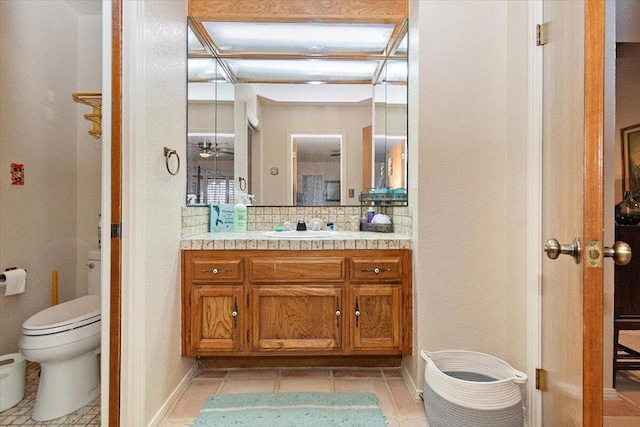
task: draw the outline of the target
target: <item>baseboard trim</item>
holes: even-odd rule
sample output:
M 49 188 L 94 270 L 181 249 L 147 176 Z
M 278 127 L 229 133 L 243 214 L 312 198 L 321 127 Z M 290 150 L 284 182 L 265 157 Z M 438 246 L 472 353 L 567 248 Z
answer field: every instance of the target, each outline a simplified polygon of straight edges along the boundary
M 417 400 L 422 400 L 422 396 L 423 390 L 418 388 L 406 368 L 402 367 L 401 370 L 402 377 L 409 391 L 413 397 Z
M 281 356 L 270 355 L 272 356 L 228 356 L 198 357 L 198 365 L 200 369 L 246 368 L 267 367 L 276 368 L 297 367 L 400 367 L 402 360 L 402 356 L 398 355 L 390 356 Z
M 603 400 L 619 400 L 621 399 L 616 390 L 617 389 L 611 388 L 605 388 L 603 391 Z
M 180 398 L 190 383 L 191 380 L 195 375 L 198 369 L 198 365 L 194 360 L 194 364 L 169 397 L 150 422 L 147 427 L 156 427 L 160 426 L 163 420 L 176 401 Z

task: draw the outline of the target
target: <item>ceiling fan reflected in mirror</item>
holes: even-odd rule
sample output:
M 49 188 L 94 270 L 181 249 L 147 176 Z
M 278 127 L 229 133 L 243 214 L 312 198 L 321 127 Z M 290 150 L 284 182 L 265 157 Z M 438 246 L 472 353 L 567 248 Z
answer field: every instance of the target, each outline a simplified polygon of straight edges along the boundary
M 224 147 L 220 147 L 217 142 L 212 142 L 202 141 L 197 143 L 199 156 L 206 158 L 213 156 L 218 157 L 221 155 L 233 155 L 234 153 L 233 149 L 226 148 Z

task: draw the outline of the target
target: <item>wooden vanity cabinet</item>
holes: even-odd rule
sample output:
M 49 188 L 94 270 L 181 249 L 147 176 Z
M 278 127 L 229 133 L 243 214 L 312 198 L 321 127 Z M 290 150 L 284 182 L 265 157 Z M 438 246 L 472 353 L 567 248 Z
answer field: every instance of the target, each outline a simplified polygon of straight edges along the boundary
M 353 321 L 351 329 L 351 347 L 354 351 L 373 350 L 387 351 L 391 350 L 402 351 L 402 304 L 401 297 L 402 293 L 401 286 L 397 284 L 377 284 L 375 285 L 352 285 L 350 293 L 350 305 L 353 315 Z
M 183 356 L 202 356 L 397 356 L 411 353 L 411 250 L 339 250 L 305 251 L 247 250 L 226 251 L 184 250 L 183 254 L 182 317 Z
M 190 355 L 209 353 L 234 353 L 243 351 L 245 341 L 243 335 L 245 328 L 246 311 L 244 301 L 244 259 L 240 257 L 203 257 L 193 253 L 192 257 L 183 252 L 182 323 L 183 330 L 182 337 L 183 354 Z
M 242 351 L 244 341 L 242 336 L 244 315 L 241 310 L 244 293 L 242 285 L 194 285 L 191 292 L 190 304 L 192 308 L 192 313 L 190 321 L 190 333 L 188 338 L 189 352 L 193 354 L 203 352 L 227 352 Z
M 344 351 L 343 342 L 344 330 L 341 316 L 342 286 L 307 286 L 299 285 L 260 285 L 252 286 L 252 344 L 253 350 L 268 352 L 289 352 L 340 353 Z
M 362 351 L 401 352 L 403 348 L 404 321 L 403 317 L 404 297 L 403 279 L 404 265 L 402 257 L 389 256 L 384 258 L 374 257 L 352 257 L 350 267 L 351 284 L 350 289 L 350 307 L 352 311 L 351 347 L 354 352 Z
M 250 333 L 253 350 L 263 352 L 309 353 L 339 353 L 344 350 L 343 343 L 344 329 L 341 320 L 341 305 L 344 300 L 343 291 L 346 275 L 345 258 L 341 256 L 300 255 L 296 252 L 288 251 L 285 255 L 281 252 L 248 259 L 248 276 L 250 286 L 252 326 Z

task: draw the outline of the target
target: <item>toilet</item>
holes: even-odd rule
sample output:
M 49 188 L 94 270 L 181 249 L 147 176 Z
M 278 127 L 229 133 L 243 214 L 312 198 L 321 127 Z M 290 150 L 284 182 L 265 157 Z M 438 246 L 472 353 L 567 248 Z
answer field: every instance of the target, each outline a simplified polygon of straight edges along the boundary
M 39 385 L 31 417 L 34 421 L 45 421 L 64 416 L 86 405 L 100 394 L 100 378 L 99 359 L 101 336 L 100 276 L 101 265 L 100 251 L 89 251 L 88 270 L 88 295 L 47 308 L 33 315 L 23 323 L 19 348 L 25 359 L 39 363 L 41 368 Z

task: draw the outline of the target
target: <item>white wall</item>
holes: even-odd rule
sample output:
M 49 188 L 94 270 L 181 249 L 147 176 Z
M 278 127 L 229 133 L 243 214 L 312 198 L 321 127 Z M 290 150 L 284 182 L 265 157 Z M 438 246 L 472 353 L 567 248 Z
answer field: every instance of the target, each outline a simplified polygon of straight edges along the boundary
M 218 133 L 234 133 L 234 102 L 221 102 L 216 105 L 213 101 L 189 101 L 188 106 L 188 131 L 196 133 L 200 132 L 207 133 L 218 131 Z
M 71 94 L 77 91 L 79 71 L 78 63 L 79 49 L 78 43 L 79 25 L 75 12 L 64 3 L 57 1 L 0 1 L 0 103 L 0 171 L 3 177 L 0 184 L 0 269 L 15 266 L 27 269 L 27 291 L 21 296 L 4 297 L 4 289 L 0 290 L 0 354 L 17 351 L 21 325 L 28 317 L 51 305 L 51 273 L 55 268 L 59 273 L 59 301 L 63 302 L 76 297 L 76 256 L 78 225 L 77 201 L 79 196 L 77 178 L 77 124 L 79 120 L 77 104 L 71 99 Z M 9 186 L 9 169 L 11 163 L 23 163 L 25 170 L 25 186 Z
M 88 250 L 98 249 L 98 216 L 101 211 L 101 169 L 102 139 L 95 139 L 87 133 L 92 129 L 92 122 L 86 120 L 83 115 L 93 113 L 91 107 L 76 103 L 77 131 L 77 248 L 77 266 L 76 283 L 77 295 L 85 295 L 87 291 L 87 262 Z M 78 79 L 75 91 L 101 93 L 102 65 L 102 32 L 102 15 L 79 16 L 77 41 L 78 45 Z
M 154 417 L 194 363 L 193 358 L 181 358 L 180 286 L 181 280 L 180 268 L 181 208 L 185 204 L 186 164 L 176 177 L 166 171 L 163 150 L 165 146 L 176 149 L 182 159 L 186 158 L 185 142 L 186 122 L 186 59 L 185 50 L 187 1 L 146 1 L 144 41 L 146 51 L 137 53 L 143 56 L 145 70 L 135 83 L 145 85 L 144 110 L 134 112 L 140 115 L 141 122 L 133 125 L 142 127 L 144 140 L 131 142 L 135 144 L 144 144 L 144 157 L 137 159 L 138 171 L 144 174 L 144 182 L 135 185 L 139 190 L 144 188 L 143 215 L 145 227 L 144 232 L 144 258 L 136 258 L 137 262 L 133 268 L 144 269 L 144 281 L 134 286 L 144 286 L 144 335 L 145 339 L 144 358 L 145 403 L 144 418 L 145 425 Z
M 616 23 L 616 42 L 633 43 L 640 43 L 640 31 L 638 31 L 638 24 L 640 21 L 640 3 L 636 0 L 615 0 L 617 12 Z
M 526 130 L 526 30 L 527 8 L 526 3 L 495 1 L 410 2 L 409 135 L 409 194 L 413 210 L 414 268 L 414 356 L 406 358 L 403 363 L 416 387 L 421 388 L 424 363 L 417 356 L 420 350 L 466 349 L 489 353 L 504 359 L 523 371 L 525 367 L 525 327 L 524 210 Z
M 526 270 L 526 256 L 523 249 L 527 247 L 526 231 L 527 227 L 526 209 L 527 197 L 527 178 L 526 174 L 528 133 L 528 43 L 528 6 L 526 2 L 506 2 L 507 10 L 507 122 L 505 170 L 505 193 L 506 203 L 504 215 L 505 229 L 504 233 L 506 256 L 506 276 L 504 300 L 505 307 L 505 343 L 504 358 L 524 371 L 526 363 L 526 344 L 532 337 L 526 337 L 526 278 L 524 274 Z

